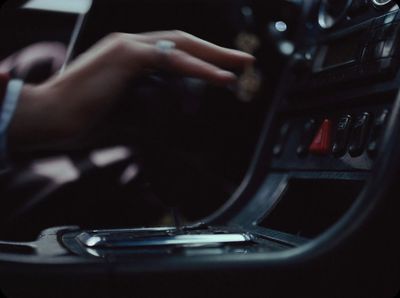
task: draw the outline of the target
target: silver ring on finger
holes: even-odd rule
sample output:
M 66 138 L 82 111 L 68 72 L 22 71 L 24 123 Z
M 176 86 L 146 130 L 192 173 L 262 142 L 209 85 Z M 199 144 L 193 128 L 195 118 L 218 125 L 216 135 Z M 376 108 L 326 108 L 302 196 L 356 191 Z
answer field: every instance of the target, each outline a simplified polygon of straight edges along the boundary
M 175 42 L 168 40 L 160 40 L 156 42 L 155 47 L 163 53 L 165 54 L 169 54 L 170 52 L 176 48 L 176 46 Z

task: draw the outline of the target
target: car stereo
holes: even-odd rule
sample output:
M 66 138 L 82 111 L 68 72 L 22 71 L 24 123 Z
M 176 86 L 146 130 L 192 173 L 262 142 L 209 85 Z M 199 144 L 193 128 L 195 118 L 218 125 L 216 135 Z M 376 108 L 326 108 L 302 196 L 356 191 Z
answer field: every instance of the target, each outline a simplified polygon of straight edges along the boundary
M 400 24 L 400 15 L 394 3 L 389 1 L 392 5 L 385 10 L 377 9 L 374 3 L 379 1 L 347 1 L 351 5 L 343 12 L 343 18 L 331 28 L 326 28 L 322 15 L 326 14 L 323 3 L 328 2 L 323 0 L 319 12 L 319 29 L 317 42 L 308 46 L 301 55 L 298 64 L 303 66 L 302 70 L 307 70 L 306 74 L 302 73 L 297 79 L 295 91 L 311 92 L 310 90 L 331 88 L 344 83 L 362 84 L 372 79 L 383 79 L 394 75 L 399 62 L 400 51 L 397 34 Z M 332 5 L 337 6 L 341 4 L 337 3 Z

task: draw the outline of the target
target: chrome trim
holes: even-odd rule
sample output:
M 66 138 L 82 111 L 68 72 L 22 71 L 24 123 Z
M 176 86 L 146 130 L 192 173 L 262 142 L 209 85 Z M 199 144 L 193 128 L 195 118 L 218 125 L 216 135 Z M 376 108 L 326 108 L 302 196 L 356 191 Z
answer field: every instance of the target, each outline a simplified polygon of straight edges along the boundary
M 331 1 L 336 1 L 334 0 L 321 0 L 320 2 L 320 6 L 318 16 L 318 23 L 321 28 L 325 29 L 329 29 L 333 27 L 343 19 L 346 15 L 346 13 L 350 7 L 352 3 L 352 0 L 348 0 L 343 8 L 342 12 L 340 15 L 336 16 L 329 15 L 326 8 L 328 2 Z

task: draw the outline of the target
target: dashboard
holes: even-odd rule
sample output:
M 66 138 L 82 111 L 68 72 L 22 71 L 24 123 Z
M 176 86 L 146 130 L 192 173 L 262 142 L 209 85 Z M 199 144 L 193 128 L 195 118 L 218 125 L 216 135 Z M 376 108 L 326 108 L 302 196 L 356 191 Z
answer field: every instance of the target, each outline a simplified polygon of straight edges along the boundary
M 400 243 L 398 236 L 400 203 L 398 199 L 400 83 L 400 10 L 396 0 L 324 0 L 267 2 L 252 0 L 217 3 L 210 1 L 137 2 L 117 1 L 113 4 L 102 1 L 95 2 L 75 48 L 75 54 L 81 53 L 102 36 L 110 32 L 132 30 L 143 31 L 176 28 L 186 30 L 227 46 L 238 47 L 246 45 L 249 39 L 238 43 L 238 36 L 255 37 L 260 44 L 254 52 L 258 60 L 255 71 L 261 85 L 251 97 L 163 74 L 156 78 L 144 78 L 134 83 L 126 98 L 138 98 L 135 102 L 124 100 L 117 117 L 108 123 L 114 136 L 64 152 L 58 150 L 37 152 L 33 161 L 23 153 L 16 154 L 16 167 L 0 181 L 6 195 L 18 199 L 5 207 L 0 250 L 0 285 L 12 297 L 53 297 L 56 290 L 59 297 L 142 297 L 144 292 L 149 297 L 243 297 L 239 290 L 245 290 L 248 297 L 394 297 L 400 289 Z M 82 178 L 49 185 L 47 175 L 54 176 L 55 166 L 72 165 L 83 173 Z M 182 226 L 174 226 L 172 221 L 160 222 L 166 208 L 156 197 L 175 207 L 179 205 L 186 220 Z M 154 18 L 152 22 L 126 17 L 127 9 Z M 210 20 L 204 26 L 204 17 L 211 14 L 223 18 L 224 22 Z M 114 181 L 116 177 L 136 177 L 122 186 Z M 171 98 L 175 108 L 163 105 L 162 98 Z M 125 117 L 127 111 L 142 111 L 133 117 Z M 110 10 L 118 16 L 105 23 Z M 70 198 L 80 198 L 79 204 L 70 203 Z M 198 109 L 185 109 L 184 102 Z

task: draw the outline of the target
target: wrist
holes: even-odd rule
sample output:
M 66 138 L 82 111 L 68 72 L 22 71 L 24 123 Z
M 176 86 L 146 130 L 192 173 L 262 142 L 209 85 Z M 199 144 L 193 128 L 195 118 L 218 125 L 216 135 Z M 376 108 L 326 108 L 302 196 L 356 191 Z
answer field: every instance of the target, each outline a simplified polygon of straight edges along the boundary
M 9 130 L 10 144 L 14 150 L 29 150 L 41 148 L 53 147 L 60 143 L 69 142 L 77 136 L 80 130 L 79 121 L 75 121 L 74 109 L 71 103 L 73 101 L 66 97 L 69 94 L 49 84 L 44 84 L 40 85 L 25 85 L 22 90 L 20 98 L 20 103 L 17 109 Z
M 35 138 L 35 133 L 30 134 L 29 129 L 34 128 L 38 124 L 34 122 L 36 115 L 40 109 L 38 106 L 36 92 L 37 94 L 37 89 L 33 86 L 29 85 L 25 85 L 21 91 L 19 105 L 16 110 L 12 122 L 10 123 L 9 134 L 10 145 L 13 149 L 21 145 L 25 145 L 31 143 L 33 138 Z

